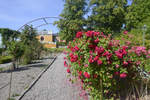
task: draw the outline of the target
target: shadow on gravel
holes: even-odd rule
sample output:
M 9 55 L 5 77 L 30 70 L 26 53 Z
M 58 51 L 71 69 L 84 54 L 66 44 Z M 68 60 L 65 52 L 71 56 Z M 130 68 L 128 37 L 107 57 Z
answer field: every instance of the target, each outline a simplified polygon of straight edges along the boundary
M 18 72 L 22 71 L 27 70 L 34 67 L 40 67 L 38 68 L 42 67 L 40 68 L 48 66 L 45 64 L 29 64 L 31 65 L 26 65 L 22 67 L 20 67 L 14 70 L 9 69 L 4 71 L 1 71 L 0 73 L 7 73 L 14 72 Z
M 54 59 L 56 57 L 44 57 L 46 58 L 42 58 L 42 60 L 50 59 Z
M 44 67 L 48 65 L 45 64 L 32 64 L 30 65 L 25 66 L 27 67 Z
M 5 71 L 1 71 L 0 73 L 6 73 L 15 72 L 27 70 L 30 68 L 27 67 L 21 67 L 14 70 L 12 70 L 10 69 Z

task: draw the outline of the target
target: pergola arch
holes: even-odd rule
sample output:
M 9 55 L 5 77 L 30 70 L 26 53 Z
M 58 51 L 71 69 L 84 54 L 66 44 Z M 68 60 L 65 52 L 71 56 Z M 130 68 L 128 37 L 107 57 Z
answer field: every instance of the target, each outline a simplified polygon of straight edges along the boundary
M 32 25 L 34 29 L 35 28 L 39 28 L 39 27 L 51 24 L 53 24 L 53 22 L 49 22 L 51 19 L 62 19 L 59 17 L 40 17 L 42 18 L 37 18 L 30 21 L 26 23 L 20 27 L 19 27 L 17 31 L 21 31 L 25 26 Z M 44 22 L 38 25 L 34 25 L 31 23 L 37 22 L 40 21 Z M 48 20 L 49 18 L 50 20 Z

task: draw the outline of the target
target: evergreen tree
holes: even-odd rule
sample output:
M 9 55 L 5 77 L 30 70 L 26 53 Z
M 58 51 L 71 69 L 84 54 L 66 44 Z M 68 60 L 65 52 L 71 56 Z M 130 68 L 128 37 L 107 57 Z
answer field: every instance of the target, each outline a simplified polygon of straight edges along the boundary
M 24 30 L 23 28 L 20 38 L 21 36 L 21 41 L 22 41 L 24 45 L 30 46 L 32 42 L 36 41 L 38 39 L 36 37 L 37 33 L 35 29 L 34 30 L 32 26 L 25 26 Z
M 60 14 L 61 18 L 60 20 L 55 22 L 55 25 L 56 23 L 60 31 L 60 34 L 61 38 L 67 41 L 73 40 L 73 38 L 74 38 L 77 31 L 83 30 L 83 25 L 84 27 L 85 21 L 84 16 L 86 12 L 86 0 L 65 0 L 64 9 L 62 13 Z
M 27 64 L 32 62 L 31 61 L 34 59 L 38 59 L 39 58 L 41 53 L 43 49 L 43 45 L 39 42 L 37 38 L 36 39 L 37 34 L 36 30 L 31 26 L 25 26 L 24 30 L 23 28 L 20 38 L 21 36 L 20 40 L 21 42 L 24 46 L 24 53 L 22 57 L 23 60 L 22 61 L 23 64 Z
M 120 32 L 120 31 L 122 27 L 125 22 L 124 17 L 125 19 L 125 13 L 127 6 L 127 0 L 90 0 L 90 7 L 92 11 L 91 10 L 91 14 L 88 19 L 88 29 L 93 30 L 95 30 L 107 32 Z

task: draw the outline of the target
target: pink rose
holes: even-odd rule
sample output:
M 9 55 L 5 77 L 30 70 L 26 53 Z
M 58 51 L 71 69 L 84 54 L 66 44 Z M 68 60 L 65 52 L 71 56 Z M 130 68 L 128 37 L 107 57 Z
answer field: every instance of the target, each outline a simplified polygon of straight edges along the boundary
M 119 66 L 120 65 L 116 64 L 116 68 L 119 68 Z
M 121 73 L 120 76 L 120 78 L 126 78 L 127 76 L 127 74 L 125 73 Z
M 128 34 L 128 31 L 124 31 L 123 34 Z
M 88 64 L 83 65 L 86 67 L 88 67 Z
M 101 59 L 100 61 L 99 59 L 97 62 L 98 65 L 101 65 L 102 63 Z

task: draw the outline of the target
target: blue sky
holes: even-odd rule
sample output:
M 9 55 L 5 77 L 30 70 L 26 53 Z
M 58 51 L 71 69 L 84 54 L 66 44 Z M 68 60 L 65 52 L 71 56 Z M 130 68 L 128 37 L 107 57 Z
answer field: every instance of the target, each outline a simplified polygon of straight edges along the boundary
M 30 21 L 36 18 L 51 16 L 59 16 L 59 15 L 63 9 L 64 2 L 62 1 L 64 0 L 0 0 L 0 27 L 7 28 L 15 29 L 16 30 L 21 26 L 29 21 Z M 51 24 L 49 28 L 54 27 Z

